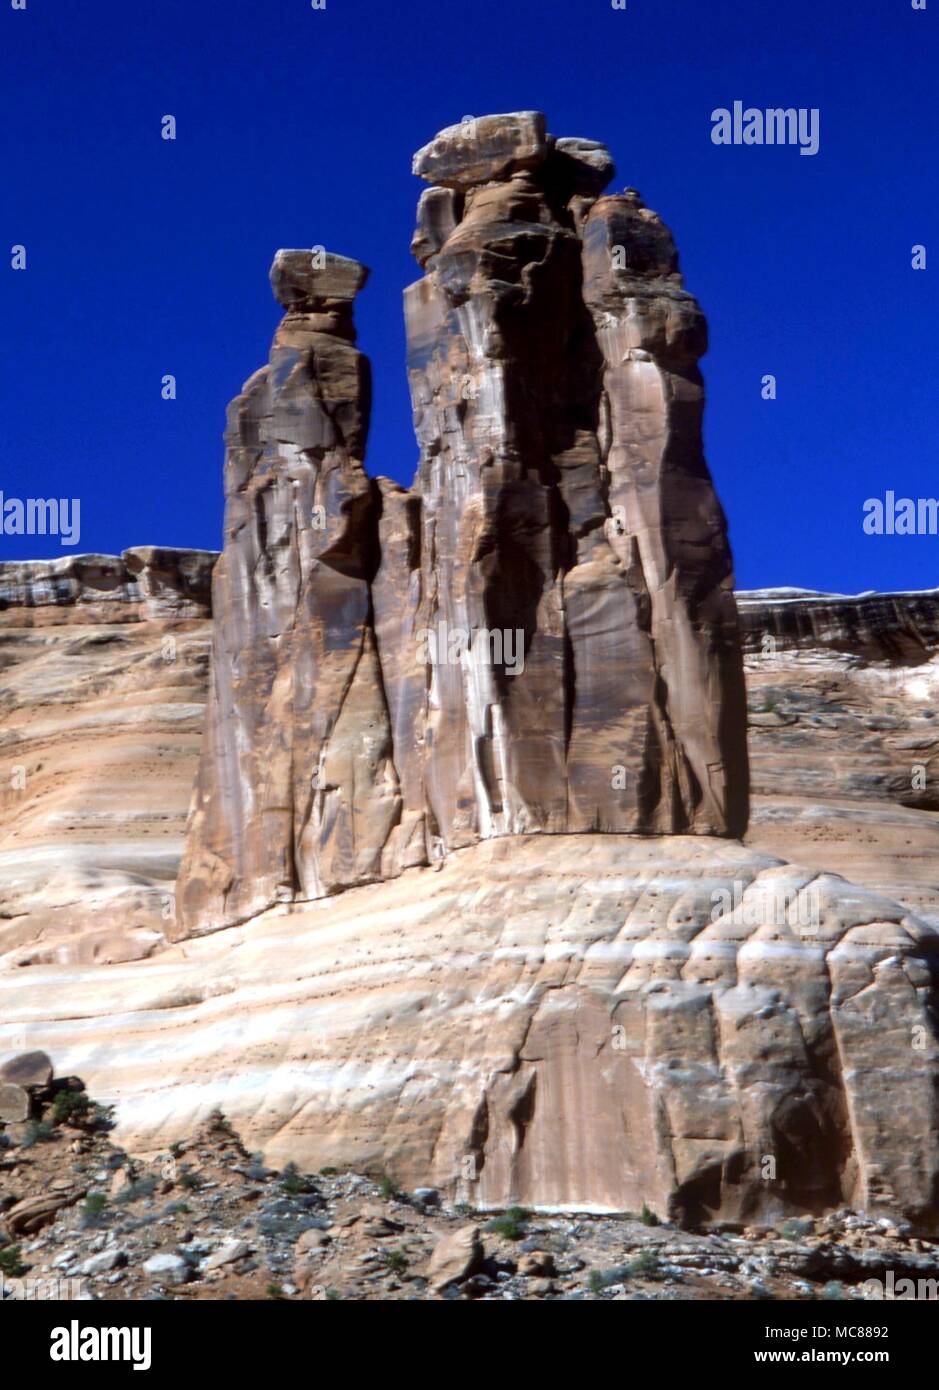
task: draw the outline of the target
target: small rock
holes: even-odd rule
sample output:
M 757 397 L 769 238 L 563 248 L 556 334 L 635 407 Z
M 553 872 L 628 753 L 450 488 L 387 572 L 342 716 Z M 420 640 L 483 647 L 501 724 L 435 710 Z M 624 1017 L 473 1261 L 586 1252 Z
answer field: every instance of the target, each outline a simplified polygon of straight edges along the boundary
M 39 1051 L 18 1054 L 0 1067 L 0 1082 L 11 1083 L 21 1087 L 44 1088 L 51 1083 L 53 1075 L 53 1066 L 51 1060 L 46 1053 Z
M 154 1280 L 171 1285 L 177 1285 L 189 1282 L 192 1276 L 190 1263 L 180 1255 L 164 1252 L 151 1256 L 142 1267 L 145 1275 Z
M 303 1232 L 297 1241 L 295 1247 L 295 1254 L 299 1257 L 307 1254 L 312 1250 L 320 1248 L 332 1242 L 332 1237 L 326 1232 L 314 1228 Z
M 83 1194 L 79 1193 L 61 1194 L 45 1193 L 38 1196 L 25 1199 L 9 1209 L 5 1215 L 5 1222 L 10 1235 L 14 1237 L 34 1234 L 54 1221 L 59 1211 Z
M 96 1275 L 110 1272 L 124 1267 L 127 1263 L 127 1253 L 122 1249 L 109 1249 L 88 1258 L 79 1266 L 79 1273 L 83 1275 Z
M 20 1085 L 9 1082 L 2 1082 L 0 1086 L 0 1122 L 7 1123 L 23 1123 L 29 1118 L 31 1109 L 31 1101 L 29 1093 Z
M 471 1224 L 463 1226 L 441 1238 L 435 1247 L 430 1258 L 427 1274 L 428 1282 L 438 1292 L 452 1282 L 465 1280 L 478 1269 L 484 1259 L 484 1252 L 477 1227 Z
M 212 1254 L 206 1259 L 205 1270 L 210 1271 L 237 1262 L 250 1254 L 251 1248 L 244 1240 L 233 1239 L 225 1242 Z

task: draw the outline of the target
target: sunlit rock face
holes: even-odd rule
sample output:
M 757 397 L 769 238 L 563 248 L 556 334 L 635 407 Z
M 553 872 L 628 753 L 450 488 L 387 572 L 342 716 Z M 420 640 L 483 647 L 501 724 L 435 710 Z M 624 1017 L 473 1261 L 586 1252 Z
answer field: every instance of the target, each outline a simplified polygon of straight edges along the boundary
M 380 876 L 383 849 L 400 817 L 400 792 L 392 758 L 391 731 L 375 640 L 370 586 L 378 556 L 376 494 L 362 467 L 369 410 L 369 362 L 355 347 L 351 301 L 368 274 L 356 261 L 308 252 L 279 252 L 271 272 L 272 285 L 287 311 L 275 337 L 268 365 L 254 375 L 230 407 L 227 432 L 225 545 L 213 578 L 214 633 L 212 678 L 202 759 L 194 797 L 187 853 L 181 871 L 183 920 L 190 926 L 215 925 L 261 910 L 275 901 L 314 899 L 341 887 Z
M 839 872 L 903 902 L 919 915 L 939 925 L 939 646 L 939 594 L 935 591 L 849 595 L 775 588 L 737 595 L 749 695 L 749 737 L 753 795 L 748 840 L 761 849 Z
M 75 555 L 51 561 L 0 562 L 0 970 L 53 961 L 104 964 L 146 956 L 163 945 L 173 921 L 175 886 L 203 723 L 211 631 L 210 580 L 216 553 L 140 546 L 119 556 Z
M 46 1049 L 61 1071 L 80 1074 L 98 1099 L 117 1102 L 118 1140 L 132 1150 L 163 1152 L 220 1106 L 250 1150 L 315 1171 L 326 1165 L 389 1175 L 405 1189 L 428 1184 L 475 1206 L 638 1210 L 644 1204 L 684 1222 L 777 1222 L 785 1216 L 851 1205 L 935 1229 L 939 1172 L 936 1102 L 937 1050 L 931 1008 L 939 935 L 885 896 L 754 851 L 725 837 L 581 835 L 496 837 L 449 855 L 445 861 L 310 904 L 275 908 L 247 923 L 167 948 L 153 959 L 96 970 L 58 966 L 0 975 L 0 1059 L 23 1047 Z
M 301 250 L 277 253 L 271 283 L 286 312 L 269 359 L 231 406 L 227 439 L 225 549 L 214 580 L 216 632 L 207 728 L 179 894 L 179 934 L 209 931 L 280 902 L 307 901 L 441 858 L 478 840 L 504 835 L 583 832 L 741 834 L 747 821 L 747 774 L 743 686 L 726 527 L 702 456 L 699 357 L 707 345 L 703 315 L 682 286 L 670 233 L 634 192 L 601 198 L 614 167 L 599 142 L 548 136 L 540 112 L 464 120 L 416 154 L 413 170 L 432 185 L 420 198 L 413 248 L 426 273 L 405 294 L 409 375 L 420 459 L 413 489 L 365 477 L 364 460 L 369 398 L 367 363 L 355 347 L 351 303 L 367 272 L 346 258 Z

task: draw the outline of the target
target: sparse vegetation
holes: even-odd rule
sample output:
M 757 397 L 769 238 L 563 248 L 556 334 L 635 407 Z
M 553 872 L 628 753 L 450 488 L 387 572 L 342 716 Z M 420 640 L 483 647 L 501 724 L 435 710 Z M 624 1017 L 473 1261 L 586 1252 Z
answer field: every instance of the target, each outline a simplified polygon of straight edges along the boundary
M 661 1224 L 657 1215 L 648 1206 L 644 1201 L 639 1219 L 643 1225 L 650 1227 L 656 1227 Z
M 54 1136 L 54 1130 L 52 1124 L 47 1121 L 41 1121 L 29 1120 L 26 1125 L 24 1136 L 21 1142 L 21 1147 L 28 1149 L 38 1143 L 51 1141 Z
M 291 1162 L 287 1164 L 282 1173 L 280 1183 L 282 1191 L 287 1195 L 298 1195 L 305 1191 L 307 1185 L 300 1174 L 296 1164 Z
M 407 1272 L 409 1265 L 408 1260 L 402 1249 L 382 1251 L 382 1259 L 385 1266 L 391 1273 L 400 1276 Z
M 626 1265 L 626 1275 L 630 1278 L 640 1278 L 654 1280 L 663 1278 L 659 1258 L 651 1250 L 643 1250 L 632 1260 Z
M 130 1183 L 127 1187 L 116 1194 L 113 1200 L 117 1203 L 124 1204 L 131 1203 L 140 1199 L 150 1197 L 155 1193 L 157 1185 L 156 1179 L 151 1176 L 147 1176 Z
M 56 1092 L 52 1106 L 52 1116 L 54 1124 L 81 1127 L 88 1122 L 93 1108 L 90 1100 L 84 1092 L 63 1089 Z
M 382 1199 L 389 1200 L 397 1195 L 397 1189 L 395 1183 L 389 1176 L 385 1175 L 379 1180 L 379 1192 Z
M 91 1192 L 87 1196 L 83 1205 L 82 1214 L 85 1221 L 90 1224 L 96 1223 L 108 1207 L 108 1198 L 104 1193 L 96 1192 Z
M 27 1267 L 21 1259 L 21 1247 L 16 1244 L 0 1249 L 0 1273 L 7 1277 L 18 1278 L 26 1272 Z
M 495 1218 L 487 1224 L 486 1229 L 509 1240 L 516 1241 L 524 1238 L 527 1232 L 526 1223 L 532 1214 L 524 1208 L 514 1206 L 509 1208 L 499 1217 Z

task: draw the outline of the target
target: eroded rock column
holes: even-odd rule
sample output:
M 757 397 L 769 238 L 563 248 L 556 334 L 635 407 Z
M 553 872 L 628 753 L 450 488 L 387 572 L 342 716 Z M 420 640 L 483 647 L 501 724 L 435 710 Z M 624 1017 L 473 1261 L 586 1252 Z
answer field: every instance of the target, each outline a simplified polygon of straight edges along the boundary
M 356 347 L 351 305 L 368 272 L 355 261 L 324 253 L 279 252 L 270 275 L 275 294 L 286 311 L 273 342 L 269 363 L 252 377 L 230 407 L 227 432 L 225 545 L 212 582 L 216 624 L 205 740 L 178 896 L 182 931 L 202 931 L 249 916 L 276 901 L 312 898 L 380 876 L 382 849 L 401 806 L 391 754 L 391 729 L 371 621 L 370 580 L 379 560 L 372 489 L 363 467 L 370 398 L 369 363 Z

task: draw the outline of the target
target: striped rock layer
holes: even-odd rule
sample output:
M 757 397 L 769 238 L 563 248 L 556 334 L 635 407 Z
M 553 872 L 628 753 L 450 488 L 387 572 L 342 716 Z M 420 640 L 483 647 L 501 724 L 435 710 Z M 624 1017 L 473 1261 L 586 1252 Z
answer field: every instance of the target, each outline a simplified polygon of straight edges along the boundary
M 476 1206 L 637 1210 L 643 1205 L 687 1223 L 729 1220 L 771 1224 L 790 1214 L 852 1206 L 936 1229 L 939 1174 L 936 1101 L 937 1047 L 931 1008 L 939 933 L 878 893 L 718 838 L 596 835 L 499 837 L 453 853 L 436 871 L 425 867 L 309 905 L 275 908 L 243 924 L 169 947 L 150 959 L 105 967 L 45 966 L 0 974 L 0 1058 L 28 1047 L 46 1050 L 61 1071 L 82 1075 L 96 1099 L 116 1102 L 120 1143 L 153 1154 L 190 1133 L 220 1106 L 248 1148 L 313 1171 L 329 1166 L 389 1175 L 406 1189 L 429 1184 Z

